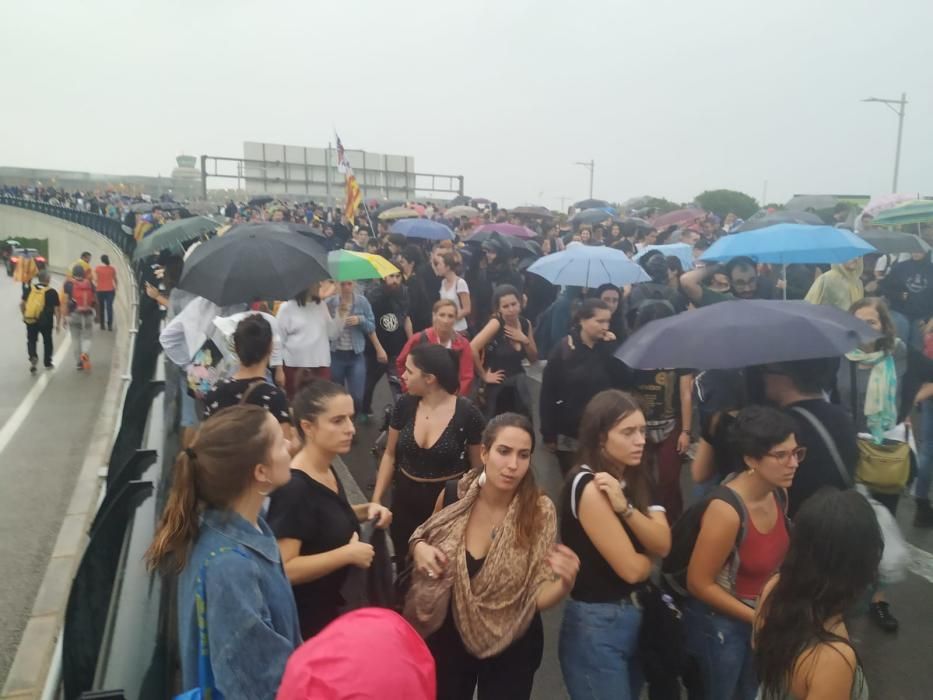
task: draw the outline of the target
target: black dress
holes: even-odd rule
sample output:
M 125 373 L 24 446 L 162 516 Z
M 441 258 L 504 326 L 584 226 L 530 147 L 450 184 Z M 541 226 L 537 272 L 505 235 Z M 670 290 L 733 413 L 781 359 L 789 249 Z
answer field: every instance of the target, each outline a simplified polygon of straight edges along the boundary
M 300 470 L 292 469 L 289 483 L 275 491 L 271 496 L 267 522 L 277 539 L 296 539 L 301 541 L 300 556 L 313 555 L 327 552 L 347 544 L 354 533 L 359 533 L 359 521 L 348 501 L 340 480 L 335 477 L 338 487 L 337 493 Z M 340 590 L 347 576 L 348 568 L 344 567 L 314 581 L 293 586 L 302 636 L 305 641 L 319 632 L 339 615 L 344 603 Z
M 503 318 L 497 314 L 496 319 L 500 325 L 499 330 L 485 349 L 485 365 L 487 370 L 493 372 L 500 371 L 504 372 L 504 380 L 498 384 L 484 384 L 484 414 L 487 420 L 507 411 L 513 411 L 531 417 L 531 398 L 523 363 L 527 356 L 525 346 L 515 349 L 515 345 L 505 333 L 506 326 Z M 520 330 L 527 336 L 531 336 L 531 324 L 527 319 L 519 317 Z
M 389 426 L 399 432 L 395 454 L 396 464 L 392 501 L 393 519 L 391 533 L 396 556 L 401 561 L 407 556 L 409 540 L 412 534 L 432 513 L 438 496 L 444 487 L 444 482 L 462 474 L 470 468 L 468 448 L 480 444 L 484 423 L 482 416 L 472 402 L 462 397 L 457 397 L 454 415 L 434 445 L 429 448 L 420 447 L 414 437 L 415 416 L 421 397 L 406 394 L 401 396 L 393 411 Z

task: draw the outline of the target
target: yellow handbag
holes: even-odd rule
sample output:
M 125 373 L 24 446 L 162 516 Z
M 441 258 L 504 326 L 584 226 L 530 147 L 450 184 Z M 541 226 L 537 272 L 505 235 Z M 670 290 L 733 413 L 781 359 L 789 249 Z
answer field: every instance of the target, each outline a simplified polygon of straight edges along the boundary
M 900 493 L 907 483 L 910 475 L 910 448 L 908 443 L 889 440 L 880 445 L 871 440 L 859 438 L 858 443 L 859 456 L 855 474 L 857 482 L 865 484 L 871 491 L 887 494 Z

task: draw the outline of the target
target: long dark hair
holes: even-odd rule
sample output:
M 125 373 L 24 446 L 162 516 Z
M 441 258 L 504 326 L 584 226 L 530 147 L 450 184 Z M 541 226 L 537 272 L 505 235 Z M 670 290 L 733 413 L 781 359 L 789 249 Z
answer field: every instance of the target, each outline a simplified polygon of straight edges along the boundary
M 626 485 L 626 493 L 633 506 L 644 513 L 651 504 L 652 484 L 643 466 L 624 469 L 624 475 L 607 455 L 604 448 L 608 432 L 621 421 L 637 412 L 645 413 L 642 406 L 631 394 L 615 389 L 609 389 L 596 394 L 587 404 L 582 416 L 578 436 L 579 446 L 576 456 L 575 467 L 567 477 L 571 481 L 582 465 L 586 465 L 594 472 L 606 472 L 618 479 L 624 478 Z
M 459 357 L 456 351 L 444 347 L 438 344 L 425 344 L 416 345 L 410 352 L 410 356 L 415 367 L 424 373 L 432 375 L 436 378 L 438 385 L 448 393 L 454 395 L 458 393 L 460 383 L 459 374 Z
M 516 517 L 517 525 L 517 540 L 519 545 L 524 547 L 530 545 L 538 529 L 539 519 L 538 501 L 541 495 L 534 476 L 533 470 L 530 466 L 518 487 L 514 498 L 518 499 L 517 513 Z M 486 452 L 490 452 L 497 437 L 502 430 L 510 427 L 522 430 L 528 434 L 531 440 L 531 449 L 533 453 L 535 446 L 535 435 L 533 425 L 525 415 L 508 412 L 499 415 L 490 420 L 485 429 L 482 436 L 482 445 Z
M 882 299 L 874 297 L 866 297 L 857 301 L 850 307 L 849 312 L 854 315 L 859 310 L 863 308 L 871 308 L 875 310 L 879 318 L 882 336 L 875 343 L 875 350 L 890 354 L 894 351 L 896 343 L 897 335 L 896 328 L 887 305 Z
M 794 670 L 802 654 L 814 652 L 820 644 L 849 641 L 825 629 L 826 623 L 851 608 L 875 580 L 884 545 L 880 529 L 872 508 L 864 497 L 854 490 L 838 491 L 826 488 L 810 497 L 796 514 L 788 552 L 779 571 L 779 578 L 771 593 L 762 604 L 756 636 L 755 652 L 764 700 L 777 700 L 785 697 L 791 683 Z

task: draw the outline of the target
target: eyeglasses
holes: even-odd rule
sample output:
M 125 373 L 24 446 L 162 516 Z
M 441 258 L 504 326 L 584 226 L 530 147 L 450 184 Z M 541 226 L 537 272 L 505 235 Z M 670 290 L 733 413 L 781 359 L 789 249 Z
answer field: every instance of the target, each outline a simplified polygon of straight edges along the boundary
M 772 457 L 774 459 L 785 464 L 789 463 L 793 457 L 799 464 L 805 460 L 807 453 L 807 447 L 799 447 L 793 450 L 787 450 L 776 452 L 772 452 L 766 453 L 766 456 Z

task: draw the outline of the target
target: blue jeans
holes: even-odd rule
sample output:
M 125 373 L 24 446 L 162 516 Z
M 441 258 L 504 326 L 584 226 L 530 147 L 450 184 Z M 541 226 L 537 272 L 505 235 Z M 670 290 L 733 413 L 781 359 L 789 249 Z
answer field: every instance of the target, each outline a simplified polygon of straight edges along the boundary
M 914 486 L 914 494 L 916 498 L 925 499 L 930 499 L 931 480 L 933 482 L 933 398 L 921 402 L 921 427 L 920 434 L 916 436 L 919 442 L 917 474 Z
M 113 304 L 115 295 L 115 291 L 106 291 L 102 292 L 97 292 L 99 320 L 101 330 L 108 329 L 112 330 L 113 324 Z
M 352 351 L 336 350 L 332 352 L 331 365 L 331 381 L 341 386 L 345 386 L 353 400 L 355 413 L 359 413 L 362 409 L 362 403 L 365 385 L 366 367 L 364 353 L 357 354 Z
M 752 625 L 717 613 L 704 603 L 692 598 L 684 606 L 684 621 L 687 651 L 698 663 L 702 680 L 703 697 L 709 700 L 754 700 L 757 694 L 758 686 L 751 644 Z
M 588 603 L 567 599 L 559 637 L 559 659 L 565 684 L 572 700 L 637 700 L 643 680 L 640 664 L 637 655 L 642 612 L 628 600 L 612 603 Z

